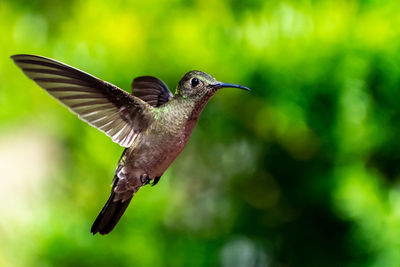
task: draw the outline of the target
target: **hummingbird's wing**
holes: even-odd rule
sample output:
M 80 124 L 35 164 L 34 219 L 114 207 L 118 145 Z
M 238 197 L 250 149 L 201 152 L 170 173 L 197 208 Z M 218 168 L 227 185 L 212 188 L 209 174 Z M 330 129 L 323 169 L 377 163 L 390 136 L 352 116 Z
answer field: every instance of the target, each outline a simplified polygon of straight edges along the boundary
M 159 79 L 155 77 L 151 76 L 142 76 L 134 79 L 132 83 L 132 91 L 133 95 L 141 99 L 149 104 L 154 107 L 157 107 L 169 101 L 173 96 L 167 86 Z
M 140 99 L 129 94 L 116 86 L 101 80 L 89 74 L 57 61 L 44 57 L 32 55 L 15 55 L 11 57 L 27 76 L 34 81 L 42 88 L 65 105 L 81 119 L 105 133 L 115 142 L 125 147 L 129 147 L 132 143 L 139 132 L 149 124 L 151 120 L 150 111 L 151 107 L 146 103 Z

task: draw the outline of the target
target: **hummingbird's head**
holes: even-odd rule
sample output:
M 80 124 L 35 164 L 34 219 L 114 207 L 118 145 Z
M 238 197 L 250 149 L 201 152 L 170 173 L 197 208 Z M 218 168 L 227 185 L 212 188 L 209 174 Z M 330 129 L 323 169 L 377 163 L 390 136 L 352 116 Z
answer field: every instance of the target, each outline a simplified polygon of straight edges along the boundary
M 201 98 L 207 95 L 212 96 L 219 88 L 229 87 L 238 88 L 246 90 L 251 90 L 248 88 L 240 85 L 224 83 L 218 82 L 215 78 L 208 74 L 200 71 L 191 71 L 186 73 L 179 83 L 177 89 L 176 93 L 180 95 L 184 98 Z

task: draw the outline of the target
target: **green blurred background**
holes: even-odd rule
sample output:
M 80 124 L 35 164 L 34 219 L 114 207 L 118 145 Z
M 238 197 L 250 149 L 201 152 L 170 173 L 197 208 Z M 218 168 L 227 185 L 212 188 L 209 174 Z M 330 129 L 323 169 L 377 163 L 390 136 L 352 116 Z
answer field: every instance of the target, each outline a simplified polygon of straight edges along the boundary
M 355 266 L 400 266 L 400 2 L 395 0 L 333 1 L 192 0 L 188 1 L 49 1 L 0 0 L 0 266 Z M 221 81 L 241 84 L 252 88 L 251 93 L 232 89 L 220 90 L 207 106 L 187 146 L 156 187 L 144 187 L 138 193 L 115 230 L 108 236 L 92 236 L 88 230 L 108 197 L 110 185 L 117 162 L 123 150 L 102 133 L 82 122 L 32 82 L 12 62 L 8 56 L 18 53 L 29 53 L 51 57 L 81 69 L 130 91 L 130 83 L 135 76 L 153 75 L 165 81 L 172 90 L 185 72 L 196 69 L 210 73 Z

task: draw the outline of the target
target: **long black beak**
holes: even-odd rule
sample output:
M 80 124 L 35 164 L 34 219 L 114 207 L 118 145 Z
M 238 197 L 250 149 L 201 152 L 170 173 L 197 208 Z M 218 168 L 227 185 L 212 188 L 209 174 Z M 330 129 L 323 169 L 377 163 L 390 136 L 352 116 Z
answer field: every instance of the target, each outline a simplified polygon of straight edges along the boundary
M 237 88 L 245 90 L 250 91 L 250 89 L 246 87 L 240 85 L 227 83 L 218 82 L 215 84 L 211 85 L 212 87 L 217 89 L 222 88 L 230 87 L 231 88 Z

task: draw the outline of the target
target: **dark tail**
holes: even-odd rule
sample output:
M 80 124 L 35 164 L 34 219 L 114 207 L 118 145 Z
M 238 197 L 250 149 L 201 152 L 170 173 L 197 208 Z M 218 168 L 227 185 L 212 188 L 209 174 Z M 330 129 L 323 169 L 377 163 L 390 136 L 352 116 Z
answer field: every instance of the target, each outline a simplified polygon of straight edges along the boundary
M 91 231 L 94 234 L 99 233 L 103 235 L 108 233 L 113 229 L 120 219 L 122 215 L 131 201 L 132 197 L 129 198 L 124 201 L 120 200 L 115 201 L 115 194 L 113 189 L 112 192 L 107 202 L 96 219 L 92 226 Z

